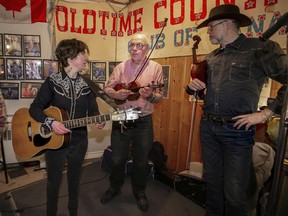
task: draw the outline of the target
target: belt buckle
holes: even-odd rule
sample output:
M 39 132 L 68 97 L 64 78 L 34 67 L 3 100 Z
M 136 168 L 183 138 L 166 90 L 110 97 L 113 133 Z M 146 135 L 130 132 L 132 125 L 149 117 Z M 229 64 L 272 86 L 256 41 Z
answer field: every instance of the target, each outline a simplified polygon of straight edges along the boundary
M 220 117 L 217 117 L 213 116 L 212 118 L 212 122 L 213 121 L 222 125 L 223 125 L 227 124 L 226 120 Z

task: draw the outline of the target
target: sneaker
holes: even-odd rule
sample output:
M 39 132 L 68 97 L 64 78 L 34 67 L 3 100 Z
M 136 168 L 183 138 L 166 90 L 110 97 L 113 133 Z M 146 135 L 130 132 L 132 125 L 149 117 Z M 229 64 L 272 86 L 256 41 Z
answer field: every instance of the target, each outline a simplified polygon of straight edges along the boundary
M 149 206 L 148 205 L 147 197 L 146 196 L 144 192 L 139 192 L 134 194 L 137 202 L 138 208 L 142 211 L 147 211 Z
M 114 198 L 117 194 L 120 194 L 120 190 L 116 190 L 110 187 L 109 189 L 108 187 L 108 189 L 102 197 L 101 199 L 101 203 L 104 204 L 108 202 Z

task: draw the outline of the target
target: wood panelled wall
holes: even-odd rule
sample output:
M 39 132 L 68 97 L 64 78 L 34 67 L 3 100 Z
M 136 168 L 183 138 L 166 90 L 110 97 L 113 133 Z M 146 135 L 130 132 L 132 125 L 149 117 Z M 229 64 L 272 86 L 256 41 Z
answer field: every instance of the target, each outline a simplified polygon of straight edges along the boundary
M 199 136 L 199 122 L 202 111 L 201 110 L 201 102 L 189 101 L 189 95 L 187 95 L 184 88 L 190 80 L 190 71 L 192 60 L 192 56 L 188 56 L 184 57 L 176 57 L 157 59 L 152 59 L 162 65 L 170 65 L 170 73 L 168 93 L 168 98 L 164 98 L 161 102 L 155 105 L 155 111 L 153 114 L 154 136 L 154 141 L 160 141 L 164 146 L 165 152 L 168 156 L 167 165 L 168 169 L 176 173 L 185 170 L 187 166 L 187 161 L 201 161 L 201 152 Z M 275 97 L 279 84 L 272 81 L 271 97 Z M 193 139 L 189 142 L 190 130 L 192 125 Z M 195 121 L 191 122 L 192 114 L 195 113 Z M 189 144 L 191 142 L 192 145 L 190 149 L 190 153 L 188 155 Z M 198 60 L 204 57 L 201 55 Z M 190 159 L 186 160 L 188 156 Z M 194 112 L 191 110 L 197 110 Z

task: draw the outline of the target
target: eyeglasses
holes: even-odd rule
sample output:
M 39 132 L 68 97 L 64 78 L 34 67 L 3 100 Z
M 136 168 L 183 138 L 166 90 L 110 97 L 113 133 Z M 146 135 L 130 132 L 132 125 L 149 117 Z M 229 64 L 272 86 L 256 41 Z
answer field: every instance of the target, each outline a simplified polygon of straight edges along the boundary
M 148 46 L 147 45 L 140 43 L 130 43 L 128 46 L 128 47 L 130 50 L 134 48 L 135 46 L 137 50 L 139 50 L 143 48 L 144 46 Z
M 223 21 L 212 25 L 208 25 L 207 27 L 208 31 L 212 31 L 214 27 L 228 21 L 229 20 L 225 20 Z

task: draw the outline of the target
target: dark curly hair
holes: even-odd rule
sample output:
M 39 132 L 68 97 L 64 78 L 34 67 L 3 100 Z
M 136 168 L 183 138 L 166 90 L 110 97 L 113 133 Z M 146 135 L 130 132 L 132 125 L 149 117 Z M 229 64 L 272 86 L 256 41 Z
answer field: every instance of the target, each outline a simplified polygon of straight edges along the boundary
M 65 39 L 59 42 L 59 43 L 56 48 L 55 54 L 62 67 L 66 67 L 69 66 L 68 61 L 69 58 L 73 59 L 76 58 L 79 53 L 83 53 L 87 52 L 89 55 L 89 49 L 86 43 L 77 39 L 73 38 L 74 39 Z

